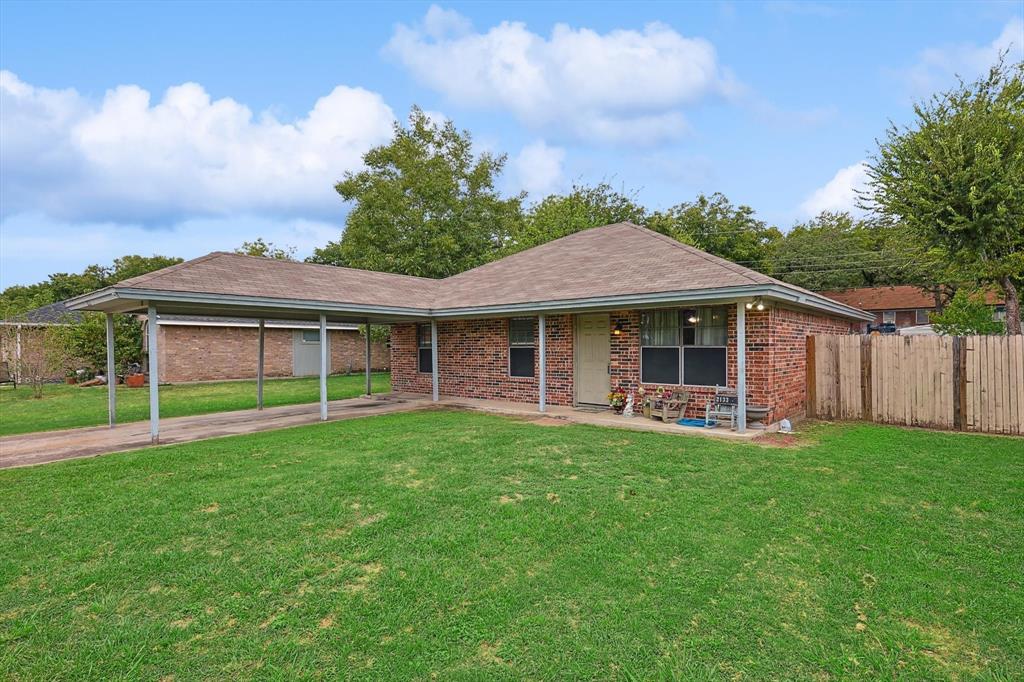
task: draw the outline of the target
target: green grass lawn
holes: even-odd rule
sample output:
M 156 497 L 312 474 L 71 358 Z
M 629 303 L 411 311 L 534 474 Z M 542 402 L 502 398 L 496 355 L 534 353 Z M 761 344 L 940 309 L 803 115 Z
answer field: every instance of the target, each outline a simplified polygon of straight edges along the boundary
M 61 384 L 45 385 L 43 399 L 33 399 L 30 387 L 0 387 L 0 436 L 41 431 L 107 424 L 107 390 L 105 386 L 83 388 Z M 188 384 L 160 385 L 160 413 L 163 418 L 256 408 L 256 381 L 252 380 Z M 318 377 L 267 379 L 264 390 L 264 403 L 267 407 L 320 401 Z M 119 423 L 149 419 L 149 387 L 130 389 L 119 385 L 117 393 L 117 414 Z M 365 392 L 365 374 L 329 376 L 328 381 L 328 395 L 331 400 L 355 397 Z M 374 392 L 390 392 L 390 378 L 388 373 L 374 373 L 372 383 Z
M 815 426 L 791 448 L 580 426 L 550 427 L 482 414 L 428 411 L 358 419 L 0 472 L 0 679 L 213 679 L 258 678 L 473 679 L 1019 679 L 1024 663 L 1024 444 L 1018 439 L 935 433 L 869 425 Z

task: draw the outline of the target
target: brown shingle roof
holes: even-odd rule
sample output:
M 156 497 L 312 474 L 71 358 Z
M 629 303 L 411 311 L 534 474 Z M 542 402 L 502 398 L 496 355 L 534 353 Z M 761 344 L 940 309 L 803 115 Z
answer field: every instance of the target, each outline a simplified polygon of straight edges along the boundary
M 620 223 L 602 227 L 584 230 L 445 279 L 434 308 L 456 308 L 677 291 L 685 291 L 723 287 L 777 283 L 772 278 L 683 244 L 669 237 L 629 223 Z
M 935 307 L 934 298 L 932 294 L 918 287 L 907 285 L 866 287 L 835 291 L 819 292 L 824 296 L 853 307 L 871 311 L 922 309 L 931 309 Z M 986 292 L 986 302 L 994 306 L 1001 302 L 1001 297 L 994 292 Z
M 284 299 L 335 304 L 413 309 L 424 313 L 559 301 L 693 292 L 729 288 L 783 287 L 786 293 L 811 305 L 832 306 L 817 295 L 684 244 L 671 238 L 630 223 L 619 223 L 576 233 L 442 280 L 437 280 L 217 252 L 117 284 L 114 288 L 144 300 L 146 290 L 172 292 Z M 839 314 L 857 315 L 844 309 Z
M 220 294 L 411 308 L 429 308 L 440 281 L 409 276 L 219 252 L 214 253 L 120 282 L 115 287 L 123 288 L 194 293 Z

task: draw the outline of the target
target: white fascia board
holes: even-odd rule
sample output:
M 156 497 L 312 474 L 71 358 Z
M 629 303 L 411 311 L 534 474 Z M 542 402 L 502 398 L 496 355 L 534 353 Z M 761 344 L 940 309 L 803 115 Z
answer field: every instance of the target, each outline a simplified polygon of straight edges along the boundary
M 258 319 L 233 322 L 207 321 L 173 320 L 160 319 L 158 315 L 158 326 L 189 326 L 212 327 L 222 327 L 226 328 L 235 327 L 258 328 Z M 265 321 L 265 328 L 315 330 L 319 328 L 316 324 L 304 325 L 294 323 Z M 359 329 L 358 325 L 334 324 L 327 324 L 328 330 L 345 331 L 355 331 Z

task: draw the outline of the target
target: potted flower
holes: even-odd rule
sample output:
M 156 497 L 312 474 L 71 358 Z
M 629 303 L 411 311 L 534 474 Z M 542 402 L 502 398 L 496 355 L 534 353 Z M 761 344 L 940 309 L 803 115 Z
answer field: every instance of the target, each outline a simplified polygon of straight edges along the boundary
M 650 418 L 651 414 L 651 399 L 647 395 L 646 391 L 642 385 L 637 390 L 637 394 L 642 413 L 645 418 Z
M 144 386 L 145 382 L 145 375 L 141 373 L 137 373 L 133 374 L 128 374 L 125 378 L 125 384 L 130 388 L 139 388 Z
M 608 401 L 610 406 L 616 414 L 622 414 L 627 398 L 627 394 L 620 389 L 616 389 L 608 394 Z
M 69 385 L 77 384 L 78 379 L 77 372 L 73 370 L 68 370 L 65 375 L 65 383 Z

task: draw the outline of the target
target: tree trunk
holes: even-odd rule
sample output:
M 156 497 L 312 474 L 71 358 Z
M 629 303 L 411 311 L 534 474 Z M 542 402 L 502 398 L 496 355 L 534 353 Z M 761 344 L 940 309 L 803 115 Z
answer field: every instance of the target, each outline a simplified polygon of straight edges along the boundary
M 1005 317 L 1006 331 L 1007 335 L 1022 335 L 1021 325 L 1020 306 L 1016 288 L 1008 275 L 1001 278 L 1001 283 L 1004 293 L 1006 317 Z

